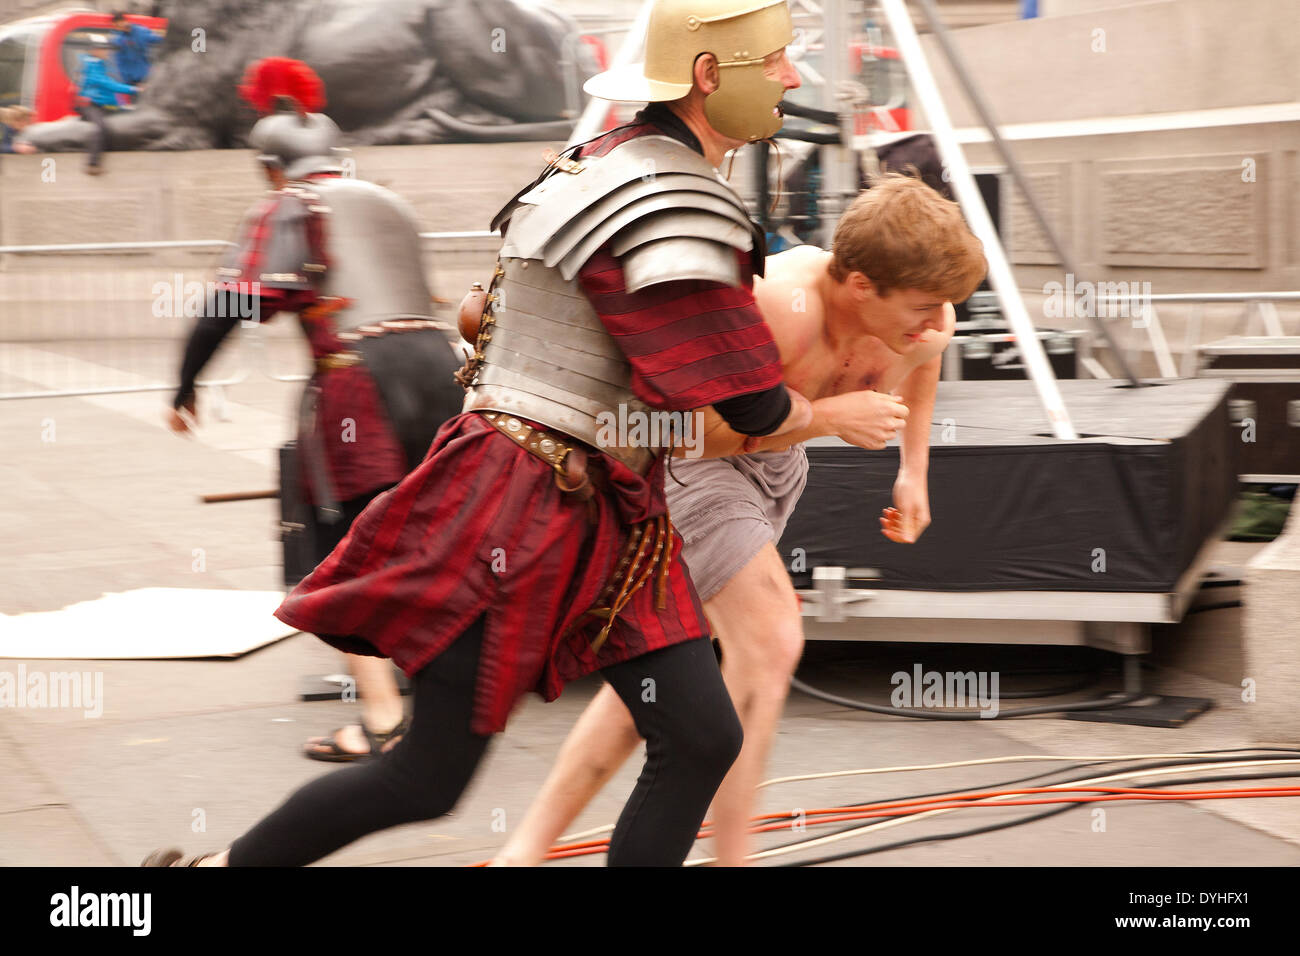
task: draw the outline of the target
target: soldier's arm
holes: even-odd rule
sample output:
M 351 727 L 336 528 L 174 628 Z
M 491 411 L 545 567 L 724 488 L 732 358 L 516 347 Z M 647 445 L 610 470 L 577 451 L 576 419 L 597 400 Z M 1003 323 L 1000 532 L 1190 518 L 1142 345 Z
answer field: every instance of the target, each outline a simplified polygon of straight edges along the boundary
M 618 341 L 632 369 L 631 385 L 638 398 L 655 408 L 684 411 L 709 403 L 738 435 L 768 435 L 803 427 L 812 415 L 808 401 L 782 384 L 779 356 L 769 330 L 746 285 L 700 279 L 657 281 L 630 292 L 624 283 L 623 264 L 603 249 L 585 264 L 579 274 L 580 283 L 604 325 Z M 658 329 L 653 335 L 646 334 L 649 327 Z
M 699 412 L 702 416 L 704 437 L 702 457 L 710 458 L 731 456 L 747 451 L 770 451 L 783 450 L 795 444 L 812 438 L 835 434 L 834 428 L 827 416 L 824 405 L 819 401 L 808 402 L 804 399 L 807 404 L 808 423 L 800 427 L 779 431 L 758 437 L 758 441 L 752 441 L 753 437 L 735 430 L 713 406 Z M 678 449 L 674 452 L 678 458 L 688 454 L 689 449 Z M 750 447 L 746 449 L 747 441 Z
M 193 407 L 196 379 L 240 320 L 241 315 L 236 293 L 219 290 L 209 297 L 204 312 L 197 319 L 183 351 L 180 373 L 180 384 L 174 396 L 172 408 Z

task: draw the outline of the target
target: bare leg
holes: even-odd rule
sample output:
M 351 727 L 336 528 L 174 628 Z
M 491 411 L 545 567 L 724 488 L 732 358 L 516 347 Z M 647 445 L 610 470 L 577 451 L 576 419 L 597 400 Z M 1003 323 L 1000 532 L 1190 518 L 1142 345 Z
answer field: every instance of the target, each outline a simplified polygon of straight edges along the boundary
M 388 731 L 401 722 L 403 715 L 403 705 L 399 689 L 393 673 L 393 665 L 388 659 L 370 656 L 344 655 L 350 670 L 357 682 L 357 688 L 363 722 L 374 731 Z
M 773 734 L 782 713 L 790 679 L 802 654 L 803 638 L 797 598 L 775 546 L 769 543 L 704 606 L 723 648 L 722 674 L 744 729 L 744 746 L 713 801 L 717 854 L 720 865 L 742 865 L 749 850 L 748 824 L 753 811 L 755 788 L 762 778 Z M 627 709 L 608 686 L 602 687 L 563 745 L 555 765 L 519 828 L 494 860 L 494 865 L 536 865 L 577 815 L 635 749 L 639 740 Z
M 374 733 L 389 732 L 401 722 L 404 712 L 400 692 L 392 672 L 392 665 L 387 659 L 370 656 L 344 654 L 344 661 L 355 679 L 362 721 Z M 340 729 L 332 738 L 338 749 L 361 755 L 369 754 L 370 746 L 359 725 L 350 725 Z M 307 742 L 307 749 L 329 752 L 330 737 L 314 737 Z M 395 738 L 384 745 L 385 752 L 397 743 Z
M 531 866 L 540 863 L 549 849 L 574 819 L 638 747 L 640 739 L 628 708 L 608 684 L 604 684 L 579 719 L 563 744 L 554 766 L 519 827 L 493 860 L 494 866 Z
M 756 785 L 761 782 L 774 733 L 781 716 L 790 681 L 802 653 L 803 637 L 797 597 L 776 547 L 769 543 L 704 606 L 723 650 L 722 675 L 744 729 L 744 746 L 715 796 L 712 807 L 718 865 L 743 866 L 751 844 L 747 829 L 753 813 Z
M 389 733 L 402 721 L 404 714 L 403 702 L 389 661 L 375 656 L 343 654 L 345 666 L 355 679 L 363 724 L 374 734 Z M 317 564 L 325 560 L 341 542 L 354 521 L 381 491 L 372 491 L 341 503 L 344 519 L 334 523 L 326 523 L 313 513 L 315 555 Z M 333 756 L 339 751 L 360 756 L 370 754 L 371 745 L 358 723 L 341 728 L 331 736 L 310 738 L 306 745 L 306 752 Z M 385 753 L 398 743 L 399 737 L 388 741 L 381 748 Z

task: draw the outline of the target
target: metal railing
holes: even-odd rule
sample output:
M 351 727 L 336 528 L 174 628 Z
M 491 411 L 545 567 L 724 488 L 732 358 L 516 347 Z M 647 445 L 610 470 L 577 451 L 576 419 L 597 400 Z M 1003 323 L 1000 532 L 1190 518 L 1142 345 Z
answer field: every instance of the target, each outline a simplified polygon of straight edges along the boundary
M 1265 336 L 1281 337 L 1285 333 L 1275 305 L 1300 301 L 1300 291 L 1173 293 L 1158 294 L 1097 292 L 1094 302 L 1130 302 L 1134 328 L 1145 332 L 1162 378 L 1192 377 L 1197 373 L 1198 347 L 1204 326 L 1206 305 L 1238 302 L 1245 307 L 1234 334 L 1249 334 L 1257 326 Z M 200 380 L 199 386 L 215 390 L 219 402 L 222 388 L 247 381 L 253 372 L 273 381 L 289 382 L 306 380 L 306 374 L 277 372 L 271 367 L 266 338 L 258 322 L 239 322 L 235 370 L 223 378 Z M 177 386 L 174 380 L 166 381 L 129 368 L 114 370 L 114 377 L 135 377 L 136 381 L 107 384 L 82 382 L 69 386 L 53 384 L 22 390 L 0 391 L 0 400 L 39 397 L 54 398 L 171 390 Z M 226 239 L 202 239 L 0 246 L 0 254 L 34 255 L 220 248 L 234 245 Z M 1157 308 L 1159 304 L 1192 306 L 1185 332 L 1181 366 L 1175 362 Z M 485 240 L 499 238 L 499 232 L 475 230 L 418 233 L 421 240 L 444 241 Z M 23 370 L 15 368 L 6 353 L 27 351 L 30 360 L 32 348 L 4 340 L 4 331 L 0 326 L 0 374 L 23 378 Z M 1087 349 L 1079 361 L 1094 378 L 1112 377 Z M 87 342 L 104 329 L 96 317 L 85 329 Z M 70 359 L 67 364 L 71 367 L 81 360 Z
M 1134 303 L 1133 328 L 1145 331 L 1162 378 L 1194 377 L 1197 372 L 1198 350 L 1203 332 L 1206 304 L 1237 303 L 1244 305 L 1244 310 L 1232 334 L 1249 335 L 1256 324 L 1265 336 L 1282 337 L 1285 333 L 1275 305 L 1280 302 L 1300 302 L 1300 291 L 1272 291 L 1268 292 L 1227 292 L 1146 294 L 1142 293 L 1098 293 L 1095 301 Z M 1176 364 L 1156 307 L 1156 303 L 1173 304 L 1187 304 L 1192 306 L 1184 334 L 1182 366 Z M 1099 379 L 1112 377 L 1093 359 L 1084 359 L 1088 371 Z
M 158 339 L 167 341 L 166 358 L 121 341 L 126 337 L 114 335 L 105 316 L 109 303 L 142 301 L 140 292 L 123 291 L 129 280 L 119 275 L 88 275 L 77 281 L 97 286 L 83 291 L 69 287 L 68 277 L 56 274 L 24 273 L 16 280 L 31 290 L 28 306 L 36 305 L 50 320 L 50 335 L 42 337 L 42 328 L 23 327 L 7 341 L 4 323 L 0 321 L 0 383 L 15 379 L 32 384 L 19 388 L 0 384 L 0 400 L 73 397 L 175 390 L 175 331 L 159 331 Z M 213 390 L 218 406 L 223 402 L 222 388 L 247 381 L 254 372 L 269 380 L 285 382 L 303 381 L 307 374 L 278 372 L 273 368 L 265 334 L 257 321 L 240 321 L 238 327 L 233 371 L 219 378 L 199 379 L 198 386 Z M 0 255 L 63 255 L 83 253 L 124 253 L 169 250 L 229 248 L 234 243 L 221 239 L 44 244 L 0 245 Z M 499 239 L 499 232 L 481 231 L 419 232 L 420 240 L 461 241 Z M 152 320 L 185 317 L 152 313 Z M 62 349 L 50 349 L 51 342 L 65 343 Z M 211 269 L 204 269 L 205 278 L 211 278 Z M 148 280 L 135 277 L 143 285 Z
M 16 245 L 0 246 L 0 254 L 14 253 L 39 254 L 96 251 L 122 252 L 135 250 L 227 247 L 235 245 L 232 241 L 217 239 L 201 239 L 197 240 L 170 240 L 28 245 Z M 419 238 L 441 240 L 488 238 L 499 237 L 499 233 L 494 231 L 418 232 Z

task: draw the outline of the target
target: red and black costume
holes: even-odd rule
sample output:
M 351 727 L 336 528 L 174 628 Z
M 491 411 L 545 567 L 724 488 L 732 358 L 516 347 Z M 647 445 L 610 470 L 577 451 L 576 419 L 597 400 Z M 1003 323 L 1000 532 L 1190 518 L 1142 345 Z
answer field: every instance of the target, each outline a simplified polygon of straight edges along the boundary
M 465 412 L 443 426 L 424 461 L 396 487 L 375 498 L 336 550 L 283 603 L 276 616 L 347 651 L 391 656 L 413 679 L 412 728 L 390 752 L 308 784 L 231 847 L 230 865 L 305 864 L 373 830 L 450 811 L 520 695 L 531 689 L 552 700 L 567 682 L 599 669 L 627 705 L 647 745 L 647 763 L 610 841 L 610 864 L 679 864 L 688 851 L 712 796 L 740 748 L 741 730 L 707 637 L 708 626 L 665 512 L 663 449 L 603 444 L 594 437 L 593 418 L 600 409 L 689 411 L 712 403 L 739 432 L 766 435 L 783 423 L 791 407 L 774 341 L 751 295 L 753 272 L 763 261 L 762 245 L 737 198 L 703 159 L 700 144 L 665 106 L 651 106 L 633 124 L 557 161 L 503 211 L 505 241 L 473 357 L 460 377 L 469 387 Z M 681 255 L 679 212 L 702 227 L 701 262 Z M 666 177 L 638 182 L 641 155 L 658 157 Z
M 283 311 L 296 315 L 310 349 L 320 389 L 314 416 L 335 501 L 345 504 L 361 497 L 367 501 L 378 491 L 395 485 L 411 466 L 386 411 L 372 372 L 363 364 L 328 368 L 329 358 L 346 350 L 327 310 L 320 308 L 317 288 L 281 288 L 283 273 L 264 268 L 265 244 L 281 206 L 314 201 L 309 185 L 324 176 L 309 176 L 302 182 L 272 192 L 251 211 L 236 247 L 239 278 L 222 278 L 215 284 L 218 292 L 198 319 L 183 353 L 179 386 L 172 402 L 176 409 L 194 400 L 196 379 L 232 330 L 247 316 L 264 323 Z M 325 214 L 311 213 L 309 220 L 316 260 L 323 262 L 328 223 L 320 222 Z M 304 501 L 318 504 L 309 473 L 293 476 L 300 484 Z M 343 429 L 331 426 L 345 419 L 355 422 L 355 441 L 344 442 Z M 455 406 L 444 409 L 445 415 L 455 414 Z
M 438 436 L 427 458 L 409 477 L 363 514 L 343 543 L 280 607 L 277 617 L 353 653 L 380 653 L 412 674 L 445 649 L 479 616 L 487 614 L 484 655 L 475 702 L 474 731 L 486 734 L 504 729 L 510 710 L 525 691 L 535 690 L 549 701 L 559 695 L 564 683 L 641 654 L 709 634 L 709 627 L 678 555 L 681 540 L 674 535 L 665 609 L 657 608 L 655 590 L 643 587 L 621 613 L 598 653 L 590 650 L 601 620 L 583 620 L 614 568 L 630 526 L 665 515 L 663 456 L 641 477 L 610 455 L 601 455 L 610 491 L 596 496 L 596 520 L 559 490 L 545 464 L 499 434 L 476 413 L 455 418 Z M 775 342 L 753 299 L 750 261 L 742 288 L 691 280 L 663 283 L 635 293 L 626 292 L 620 262 L 605 249 L 592 256 L 580 273 L 581 286 L 632 366 L 632 388 L 645 403 L 671 411 L 716 405 L 741 432 L 759 434 L 776 429 L 790 409 Z M 661 106 L 647 109 L 653 119 L 607 135 L 580 155 L 600 155 L 636 136 L 659 133 L 697 141 L 672 113 Z
M 296 109 L 273 114 L 258 122 L 250 135 L 266 167 L 280 170 L 288 181 L 255 204 L 245 216 L 236 242 L 218 271 L 218 282 L 185 347 L 175 409 L 193 402 L 196 377 L 240 320 L 268 320 L 281 311 L 298 316 L 316 369 L 305 390 L 299 418 L 296 464 L 281 479 L 283 498 L 313 506 L 309 512 L 314 565 L 330 553 L 350 523 L 379 491 L 393 486 L 422 458 L 439 426 L 459 411 L 462 395 L 452 379 L 458 362 L 446 336 L 448 326 L 430 317 L 431 297 L 423 272 L 418 234 L 413 214 L 398 197 L 374 185 L 343 177 L 332 146 L 338 128 L 318 110 L 323 104 L 323 86 L 311 70 L 297 61 L 274 58 L 254 64 L 241 91 L 257 107 L 268 110 L 279 96 L 291 100 Z

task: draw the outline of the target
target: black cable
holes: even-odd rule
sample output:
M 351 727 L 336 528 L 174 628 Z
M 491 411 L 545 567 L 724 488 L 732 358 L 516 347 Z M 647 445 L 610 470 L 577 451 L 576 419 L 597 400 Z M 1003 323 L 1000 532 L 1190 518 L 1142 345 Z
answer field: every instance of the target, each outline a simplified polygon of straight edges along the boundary
M 1147 696 L 1145 692 L 1117 693 L 1105 698 L 1068 704 L 1034 706 L 1002 710 L 992 717 L 983 717 L 979 710 L 956 713 L 910 708 L 887 707 L 853 700 L 824 692 L 812 687 L 792 676 L 790 683 L 793 688 L 815 698 L 841 706 L 873 713 L 919 719 L 946 720 L 992 720 L 1034 715 L 1041 715 L 1067 712 L 1110 709 L 1126 705 Z
M 1067 811 L 1075 805 L 1067 803 L 1020 819 L 963 831 L 958 831 L 926 837 L 915 838 L 861 851 L 849 851 L 804 861 L 795 861 L 774 865 L 778 867 L 792 867 L 813 866 L 872 854 L 938 840 L 957 839 L 1030 823 Z
M 1237 748 L 1218 751 L 1192 752 L 1197 755 L 1206 755 L 1201 759 L 1172 759 L 1134 766 L 1115 768 L 1111 773 L 1126 773 L 1197 764 L 1210 765 L 1241 760 L 1242 756 L 1218 756 L 1224 754 L 1254 755 L 1259 759 L 1277 759 L 1300 760 L 1300 748 Z M 908 801 L 968 793 L 974 790 L 1005 789 L 1014 785 L 1100 765 L 1119 761 L 1121 758 L 1084 761 L 1008 781 L 914 795 L 886 798 L 891 801 Z M 1047 786 L 1060 786 L 1092 778 L 1093 772 L 1077 776 L 1041 785 Z M 833 835 L 861 828 L 861 824 L 855 824 L 821 835 Z M 876 798 L 866 798 L 847 805 L 862 805 L 881 801 Z M 779 844 L 776 848 L 797 845 L 808 841 L 801 839 L 785 844 Z M 1280 754 L 1293 754 L 1284 757 Z
M 838 127 L 840 123 L 840 115 L 834 112 L 806 106 L 783 99 L 780 106 L 784 115 L 814 120 L 821 123 Z
M 849 859 L 927 842 L 972 836 L 1033 822 L 1088 803 L 1065 803 L 1060 806 L 1016 820 L 966 830 L 915 838 L 864 850 L 846 852 L 809 860 L 778 864 L 779 867 L 792 867 L 809 866 Z M 1165 781 L 1144 785 L 1147 789 L 1178 785 L 1230 781 L 1278 779 L 1300 777 L 1300 772 L 1285 773 L 1281 772 L 1267 772 L 1258 774 L 1229 774 Z
M 839 132 L 829 133 L 823 133 L 805 130 L 789 129 L 782 129 L 772 136 L 775 139 L 794 140 L 823 145 L 840 145 L 843 141 Z
M 1189 616 L 1192 614 L 1224 609 L 1238 608 L 1243 607 L 1243 602 L 1239 600 L 1214 603 L 1197 606 L 1191 608 L 1186 611 L 1184 616 Z
M 1217 578 L 1206 578 L 1199 584 L 1198 589 L 1203 590 L 1214 588 L 1233 587 L 1240 587 L 1243 582 L 1239 579 Z
M 1218 756 L 1218 754 L 1251 754 L 1260 759 L 1300 760 L 1300 748 L 1240 748 L 1235 750 L 1195 752 L 1201 759 L 1171 759 L 1126 767 L 1115 768 L 1111 773 L 1133 773 L 1191 764 L 1203 764 L 1208 766 L 1218 763 L 1227 763 L 1242 760 L 1243 756 Z M 1053 776 L 1103 764 L 1117 762 L 1120 758 L 1116 759 L 1080 762 L 1070 766 L 1042 772 L 1020 780 L 978 786 L 981 790 L 1000 789 L 1040 777 Z M 912 800 L 970 792 L 974 788 L 967 787 L 957 790 L 945 790 L 927 794 L 890 798 L 896 800 Z M 1090 779 L 1094 775 L 1090 772 L 1045 785 L 1059 786 Z M 877 802 L 873 799 L 863 799 L 853 805 Z
M 1100 669 L 1085 673 L 1082 678 L 1071 683 L 1051 688 L 1039 688 L 1028 690 L 1011 691 L 999 689 L 999 700 L 1036 699 L 1055 697 L 1077 692 L 1091 687 L 1101 680 Z M 1004 676 L 1015 677 L 1015 674 L 1008 673 Z

